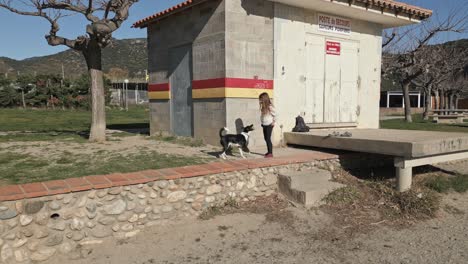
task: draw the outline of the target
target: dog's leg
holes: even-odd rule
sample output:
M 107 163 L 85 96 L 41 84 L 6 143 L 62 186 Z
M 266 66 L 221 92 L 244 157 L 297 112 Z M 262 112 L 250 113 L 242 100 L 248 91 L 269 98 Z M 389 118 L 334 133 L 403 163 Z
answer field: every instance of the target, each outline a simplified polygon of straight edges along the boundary
M 227 157 L 224 151 L 220 156 L 220 158 L 224 159 L 225 161 L 227 158 Z
M 241 154 L 242 158 L 246 159 L 246 157 L 244 155 L 242 148 L 239 148 L 240 156 Z

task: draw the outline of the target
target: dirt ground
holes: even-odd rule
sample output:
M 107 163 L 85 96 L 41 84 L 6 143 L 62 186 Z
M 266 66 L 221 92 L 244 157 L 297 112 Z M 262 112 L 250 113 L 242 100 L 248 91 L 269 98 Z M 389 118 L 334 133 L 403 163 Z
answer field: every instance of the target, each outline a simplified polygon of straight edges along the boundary
M 260 202 L 248 209 L 219 216 L 209 220 L 190 219 L 165 226 L 151 227 L 131 239 L 123 241 L 108 241 L 99 245 L 87 246 L 81 250 L 86 258 L 71 261 L 65 256 L 54 258 L 51 264 L 67 263 L 74 264 L 102 263 L 123 264 L 180 263 L 373 263 L 468 263 L 468 194 L 452 194 L 444 195 L 442 208 L 436 218 L 403 227 L 391 227 L 377 223 L 367 232 L 350 236 L 345 234 L 343 227 L 332 225 L 333 218 L 319 209 L 307 210 L 290 206 L 279 205 L 265 209 Z
M 58 255 L 47 263 L 54 264 L 68 263 L 73 264 L 101 263 L 106 264 L 201 263 L 322 263 L 425 263 L 468 263 L 468 193 L 463 194 L 452 192 L 442 195 L 441 208 L 432 219 L 415 221 L 401 221 L 397 224 L 367 219 L 348 221 L 339 218 L 353 218 L 366 217 L 366 213 L 347 215 L 348 210 L 338 212 L 326 207 L 309 209 L 295 207 L 283 200 L 272 197 L 259 200 L 225 212 L 208 220 L 192 219 L 170 223 L 164 226 L 155 226 L 146 228 L 134 237 L 124 240 L 106 240 L 103 244 L 84 246 L 81 250 L 80 258 L 71 260 L 69 256 Z M 463 171 L 468 170 L 466 161 L 448 164 L 446 170 Z M 355 227 L 346 225 L 356 222 L 356 231 L 349 231 Z
M 162 154 L 178 155 L 195 156 L 199 156 L 207 158 L 212 158 L 211 153 L 216 150 L 213 146 L 189 147 L 182 145 L 158 140 L 154 140 L 147 136 L 139 135 L 135 136 L 119 137 L 104 143 L 97 144 L 85 143 L 79 143 L 63 141 L 48 141 L 26 142 L 10 142 L 0 143 L 0 152 L 7 152 L 30 155 L 34 157 L 39 156 L 43 158 L 52 159 L 65 155 L 91 155 L 103 153 L 118 153 L 125 156 L 126 155 L 137 154 L 144 150 L 156 151 Z

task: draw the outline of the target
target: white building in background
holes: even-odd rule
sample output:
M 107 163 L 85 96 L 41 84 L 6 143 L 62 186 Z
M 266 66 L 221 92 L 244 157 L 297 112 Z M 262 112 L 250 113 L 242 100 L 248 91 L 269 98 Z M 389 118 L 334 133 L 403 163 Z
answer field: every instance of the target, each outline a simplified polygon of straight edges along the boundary
M 293 130 L 296 115 L 302 115 L 310 126 L 318 128 L 342 127 L 379 128 L 379 106 L 381 78 L 382 33 L 384 29 L 417 23 L 431 16 L 433 11 L 391 0 L 187 0 L 173 7 L 136 22 L 133 27 L 147 28 L 148 35 L 150 120 L 151 133 L 166 132 L 182 136 L 192 136 L 213 144 L 219 144 L 218 130 L 224 126 L 238 132 L 242 125 L 259 124 L 258 95 L 265 92 L 272 96 L 279 115 L 273 137 L 275 144 L 280 143 L 284 132 Z M 258 129 L 250 140 L 252 145 L 263 144 L 263 135 Z

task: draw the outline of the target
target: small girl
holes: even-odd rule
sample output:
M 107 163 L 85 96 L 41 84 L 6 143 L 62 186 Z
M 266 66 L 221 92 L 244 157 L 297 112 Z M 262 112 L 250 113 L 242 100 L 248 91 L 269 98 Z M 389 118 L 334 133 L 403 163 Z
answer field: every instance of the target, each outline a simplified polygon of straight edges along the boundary
M 265 158 L 273 158 L 273 148 L 271 139 L 273 128 L 275 124 L 276 118 L 276 113 L 273 105 L 268 94 L 269 93 L 262 93 L 259 97 L 260 108 L 261 114 L 261 122 L 263 129 L 264 138 L 266 142 L 268 151 L 265 155 Z

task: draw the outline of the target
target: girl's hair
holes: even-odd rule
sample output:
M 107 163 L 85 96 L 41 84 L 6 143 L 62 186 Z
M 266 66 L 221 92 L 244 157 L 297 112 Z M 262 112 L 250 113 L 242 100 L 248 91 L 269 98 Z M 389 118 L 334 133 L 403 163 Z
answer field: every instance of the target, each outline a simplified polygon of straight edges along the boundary
M 264 92 L 259 97 L 260 104 L 260 108 L 262 115 L 268 114 L 270 110 L 270 107 L 272 104 L 269 96 L 268 93 Z

